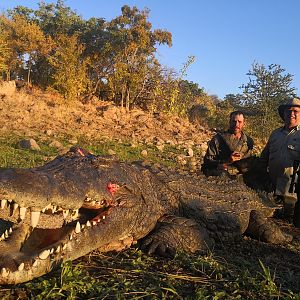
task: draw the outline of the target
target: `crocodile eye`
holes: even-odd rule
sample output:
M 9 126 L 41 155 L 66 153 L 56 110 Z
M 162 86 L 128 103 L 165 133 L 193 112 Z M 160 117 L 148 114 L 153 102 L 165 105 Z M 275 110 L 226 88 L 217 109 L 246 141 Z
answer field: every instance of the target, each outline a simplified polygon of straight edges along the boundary
M 118 190 L 120 186 L 117 184 L 116 184 L 109 182 L 107 185 L 107 189 L 109 192 L 109 193 L 113 194 Z

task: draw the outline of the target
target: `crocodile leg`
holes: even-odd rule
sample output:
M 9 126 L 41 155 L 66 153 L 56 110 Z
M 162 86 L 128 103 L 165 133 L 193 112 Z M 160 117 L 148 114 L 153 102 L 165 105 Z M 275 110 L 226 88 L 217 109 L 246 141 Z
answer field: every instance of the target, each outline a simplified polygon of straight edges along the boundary
M 264 242 L 276 244 L 280 244 L 289 242 L 292 240 L 292 236 L 281 231 L 281 229 L 271 220 L 263 215 L 263 214 L 257 211 L 253 210 L 250 214 L 250 218 L 248 227 L 245 232 L 245 234 L 253 238 Z
M 214 241 L 210 238 L 206 229 L 202 228 L 193 220 L 182 217 L 167 215 L 161 218 L 158 222 L 156 230 L 145 238 L 142 243 L 141 248 L 149 254 L 156 254 L 167 257 L 174 257 L 176 250 L 182 250 L 190 252 L 194 252 L 198 250 L 208 250 L 214 245 Z

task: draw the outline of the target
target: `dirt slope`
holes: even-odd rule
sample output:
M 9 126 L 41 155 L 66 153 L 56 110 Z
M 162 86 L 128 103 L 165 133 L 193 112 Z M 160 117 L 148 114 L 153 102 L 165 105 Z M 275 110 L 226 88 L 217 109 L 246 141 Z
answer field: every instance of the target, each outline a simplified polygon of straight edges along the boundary
M 167 143 L 175 145 L 183 145 L 200 147 L 205 149 L 207 142 L 212 135 L 212 132 L 198 125 L 191 124 L 187 119 L 171 116 L 161 113 L 155 113 L 145 112 L 138 109 L 134 109 L 129 112 L 122 108 L 114 106 L 112 103 L 101 101 L 95 98 L 87 103 L 84 104 L 79 101 L 70 104 L 64 103 L 62 99 L 49 93 L 42 92 L 39 90 L 26 90 L 17 91 L 13 82 L 8 84 L 0 86 L 0 116 L 2 123 L 0 130 L 0 135 L 4 135 L 10 133 L 14 133 L 26 137 L 36 137 L 44 134 L 56 136 L 65 136 L 77 138 L 84 135 L 86 139 L 98 140 L 103 138 L 114 139 L 118 139 L 123 141 L 142 142 L 146 143 L 151 142 Z

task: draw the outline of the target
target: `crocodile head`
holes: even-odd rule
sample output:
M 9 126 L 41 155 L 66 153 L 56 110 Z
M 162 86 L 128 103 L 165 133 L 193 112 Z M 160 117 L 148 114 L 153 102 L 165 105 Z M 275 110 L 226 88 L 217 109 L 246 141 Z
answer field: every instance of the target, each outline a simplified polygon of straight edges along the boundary
M 74 148 L 67 153 L 40 167 L 28 169 L 0 169 L 0 197 L 1 201 L 0 218 L 0 284 L 12 284 L 24 282 L 47 273 L 64 261 L 75 259 L 97 249 L 104 251 L 124 249 L 135 241 L 149 233 L 154 227 L 158 218 L 163 214 L 164 208 L 151 188 L 155 183 L 150 172 L 145 169 L 140 170 L 138 165 L 132 167 L 107 157 L 94 156 L 79 148 Z M 141 175 L 143 171 L 143 180 L 139 180 Z

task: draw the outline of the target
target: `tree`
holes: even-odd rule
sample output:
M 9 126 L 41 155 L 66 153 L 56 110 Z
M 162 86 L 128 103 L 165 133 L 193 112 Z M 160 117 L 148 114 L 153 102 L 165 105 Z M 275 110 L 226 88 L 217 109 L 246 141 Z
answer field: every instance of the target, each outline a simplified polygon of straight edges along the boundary
M 291 86 L 293 76 L 285 71 L 280 65 L 272 64 L 267 67 L 262 64 L 252 63 L 252 69 L 247 74 L 249 77 L 249 83 L 240 87 L 243 89 L 243 103 L 246 107 L 251 109 L 256 115 L 257 125 L 257 130 L 261 132 L 263 136 L 268 136 L 271 130 L 278 125 L 280 120 L 277 111 L 278 106 L 283 103 L 286 99 L 295 95 L 295 88 Z
M 188 92 L 188 84 L 182 79 L 186 76 L 187 70 L 191 64 L 193 64 L 195 60 L 195 56 L 189 56 L 187 60 L 183 65 L 183 66 L 179 72 L 179 76 L 175 79 L 175 86 L 172 91 L 171 96 L 169 99 L 168 108 L 168 112 L 184 115 L 187 111 L 187 110 L 191 104 L 188 100 L 189 97 Z
M 69 101 L 76 98 L 87 89 L 88 81 L 87 74 L 87 70 L 88 60 L 82 57 L 82 54 L 84 50 L 84 45 L 79 43 L 76 35 L 70 36 L 62 34 L 57 36 L 56 45 L 55 51 L 48 59 L 51 66 L 53 66 L 54 70 L 52 75 L 54 88 L 56 89 Z
M 18 76 L 22 78 L 22 71 L 27 69 L 27 82 L 31 81 L 30 80 L 30 76 L 33 64 L 38 55 L 42 54 L 44 55 L 51 50 L 51 39 L 46 38 L 44 34 L 38 25 L 32 22 L 27 20 L 24 16 L 20 15 L 14 15 L 12 20 L 4 17 L 1 18 L 1 23 L 4 29 L 7 33 L 7 42 L 10 48 L 13 53 L 11 56 L 11 64 L 15 66 L 20 68 Z
M 242 103 L 243 95 L 239 94 L 229 94 L 225 95 L 225 96 L 223 100 L 225 102 L 227 102 L 233 107 L 237 110 L 241 108 L 243 104 Z
M 9 69 L 9 64 L 10 48 L 7 41 L 7 33 L 4 29 L 2 25 L 1 18 L 0 20 L 0 75 L 1 73 L 0 78 L 1 79 L 4 77 L 3 74 L 6 74 L 6 79 L 8 76 L 7 74 Z
M 51 37 L 55 37 L 59 34 L 65 34 L 69 36 L 80 32 L 84 23 L 83 19 L 74 11 L 69 7 L 65 5 L 63 0 L 58 0 L 56 4 L 52 3 L 48 4 L 42 1 L 39 4 L 39 9 L 34 12 L 34 19 L 42 29 L 46 35 L 50 35 Z
M 131 8 L 126 5 L 121 8 L 122 15 L 112 20 L 108 25 L 106 29 L 109 35 L 108 40 L 105 47 L 113 52 L 113 61 L 114 73 L 107 79 L 115 94 L 121 96 L 121 105 L 126 106 L 128 110 L 131 103 L 132 106 L 138 100 L 136 96 L 140 94 L 140 89 L 145 79 L 147 68 L 147 64 L 152 64 L 155 59 L 154 54 L 156 50 L 155 44 L 166 44 L 171 46 L 171 33 L 159 29 L 152 31 L 152 25 L 147 20 L 149 12 L 148 10 L 139 11 L 136 7 Z

